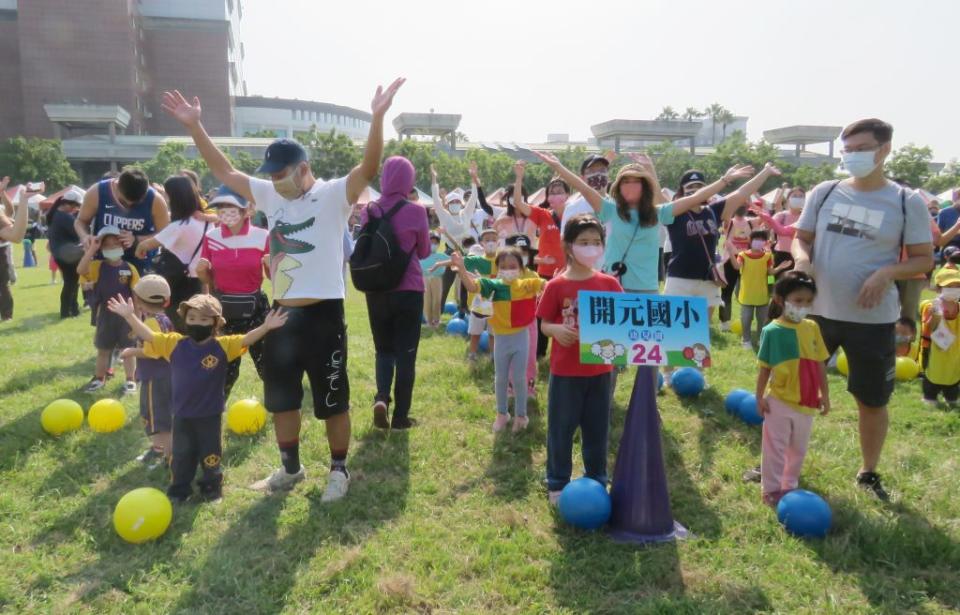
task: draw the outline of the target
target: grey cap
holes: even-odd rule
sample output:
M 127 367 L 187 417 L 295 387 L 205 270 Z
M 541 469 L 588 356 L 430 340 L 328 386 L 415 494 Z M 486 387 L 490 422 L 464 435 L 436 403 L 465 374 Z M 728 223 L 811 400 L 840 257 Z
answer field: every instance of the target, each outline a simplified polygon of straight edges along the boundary
M 96 234 L 96 237 L 101 238 L 109 235 L 120 236 L 121 232 L 117 226 L 113 225 L 106 225 L 99 230 Z

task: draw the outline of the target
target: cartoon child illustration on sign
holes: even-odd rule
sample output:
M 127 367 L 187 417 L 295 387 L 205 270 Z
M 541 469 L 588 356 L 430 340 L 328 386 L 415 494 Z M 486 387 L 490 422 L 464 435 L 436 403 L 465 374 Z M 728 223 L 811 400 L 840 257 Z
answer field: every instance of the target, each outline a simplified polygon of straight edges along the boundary
M 577 316 L 578 312 L 577 306 L 575 300 L 568 298 L 564 298 L 561 311 L 563 325 L 578 328 Z
M 698 367 L 702 368 L 711 366 L 711 358 L 709 350 L 703 343 L 697 343 L 690 347 L 685 347 L 683 350 L 683 357 L 695 363 L 694 364 Z
M 612 340 L 606 339 L 591 344 L 591 354 L 601 359 L 604 365 L 613 365 L 617 358 L 626 355 L 626 348 L 621 344 L 616 343 Z

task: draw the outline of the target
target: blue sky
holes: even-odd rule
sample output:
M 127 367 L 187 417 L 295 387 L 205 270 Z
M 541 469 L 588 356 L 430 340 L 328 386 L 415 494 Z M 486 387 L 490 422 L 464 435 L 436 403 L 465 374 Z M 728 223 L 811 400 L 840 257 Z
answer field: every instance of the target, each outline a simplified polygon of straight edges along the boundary
M 394 111 L 435 111 L 462 114 L 461 131 L 473 140 L 543 142 L 548 132 L 569 133 L 574 140 L 588 137 L 590 125 L 614 118 L 645 119 L 654 117 L 664 105 L 704 107 L 716 101 L 749 120 L 749 138 L 758 139 L 763 130 L 795 124 L 842 125 L 860 117 L 877 116 L 895 125 L 895 147 L 910 142 L 932 146 L 937 161 L 960 158 L 960 124 L 957 120 L 960 80 L 957 76 L 960 4 L 957 0 L 837 0 L 611 1 L 603 3 L 527 0 L 373 2 L 369 0 L 334 2 L 311 0 L 245 0 L 244 9 L 245 70 L 249 93 L 318 100 L 367 109 L 375 86 L 401 75 L 409 79 L 396 100 Z

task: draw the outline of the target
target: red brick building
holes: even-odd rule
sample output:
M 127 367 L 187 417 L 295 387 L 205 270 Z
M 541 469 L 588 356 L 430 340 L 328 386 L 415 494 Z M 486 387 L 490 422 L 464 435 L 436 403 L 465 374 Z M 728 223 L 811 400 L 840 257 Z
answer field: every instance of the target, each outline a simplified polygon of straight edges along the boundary
M 93 134 L 175 134 L 181 132 L 159 108 L 160 92 L 177 87 L 204 100 L 204 123 L 213 135 L 230 135 L 233 124 L 233 97 L 246 95 L 242 69 L 243 48 L 240 38 L 242 0 L 0 0 L 0 88 L 4 89 L 0 109 L 0 139 L 18 135 L 63 138 Z

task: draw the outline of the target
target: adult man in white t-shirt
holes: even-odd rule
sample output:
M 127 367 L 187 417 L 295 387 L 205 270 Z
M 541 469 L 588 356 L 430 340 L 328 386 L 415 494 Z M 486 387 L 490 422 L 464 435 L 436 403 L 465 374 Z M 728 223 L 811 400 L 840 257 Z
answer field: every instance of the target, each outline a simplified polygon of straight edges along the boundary
M 580 175 L 589 185 L 602 194 L 606 194 L 606 190 L 609 183 L 609 172 L 610 162 L 615 156 L 615 152 L 609 151 L 602 156 L 594 154 L 588 155 L 581 164 Z M 595 215 L 593 208 L 582 195 L 578 199 L 566 205 L 561 219 L 560 232 L 562 237 L 566 222 L 575 215 L 584 214 Z
M 387 88 L 378 87 L 371 104 L 373 114 L 363 161 L 345 177 L 326 182 L 314 178 L 304 148 L 294 140 L 280 139 L 269 145 L 259 172 L 270 175 L 270 181 L 253 178 L 237 170 L 215 146 L 201 124 L 201 103 L 195 96 L 190 104 L 179 91 L 165 92 L 162 107 L 186 127 L 214 176 L 230 189 L 255 202 L 258 209 L 266 214 L 270 233 L 270 264 L 274 301 L 288 313 L 287 325 L 272 331 L 264 340 L 263 373 L 265 404 L 273 419 L 282 465 L 268 477 L 254 484 L 253 488 L 266 491 L 287 490 L 306 477 L 299 459 L 299 439 L 304 372 L 310 380 L 316 417 L 325 421 L 332 461 L 328 483 L 322 501 L 335 501 L 345 496 L 350 482 L 346 462 L 351 433 L 347 368 L 347 342 L 344 315 L 344 236 L 353 204 L 378 173 L 383 147 L 383 119 L 404 79 L 397 79 Z

